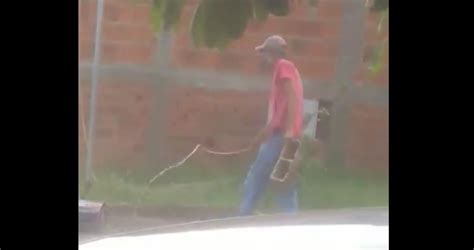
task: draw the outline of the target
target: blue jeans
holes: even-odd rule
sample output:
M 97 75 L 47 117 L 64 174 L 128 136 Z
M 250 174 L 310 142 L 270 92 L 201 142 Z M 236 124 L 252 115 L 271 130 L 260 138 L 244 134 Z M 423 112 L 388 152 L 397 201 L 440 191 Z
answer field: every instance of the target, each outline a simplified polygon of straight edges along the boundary
M 274 134 L 260 146 L 255 162 L 251 165 L 244 183 L 243 191 L 243 195 L 240 206 L 240 215 L 243 216 L 250 215 L 255 208 L 258 201 L 264 192 L 270 178 L 271 173 L 280 155 L 281 150 L 283 146 L 284 140 L 283 136 L 280 134 Z M 289 213 L 296 212 L 298 209 L 298 202 L 297 185 L 295 184 L 277 194 L 276 201 L 282 212 Z

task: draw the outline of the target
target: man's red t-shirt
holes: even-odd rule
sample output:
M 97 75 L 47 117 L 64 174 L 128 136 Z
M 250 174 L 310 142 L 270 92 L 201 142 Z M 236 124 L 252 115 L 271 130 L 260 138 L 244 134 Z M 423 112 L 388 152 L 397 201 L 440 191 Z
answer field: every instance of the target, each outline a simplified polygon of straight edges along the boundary
M 295 115 L 295 120 L 291 126 L 291 130 L 288 136 L 292 138 L 296 138 L 300 136 L 302 128 L 303 116 L 303 88 L 298 70 L 292 62 L 284 59 L 279 59 L 275 64 L 274 69 L 272 85 L 269 99 L 268 122 L 273 132 L 280 131 L 286 134 L 286 121 L 288 105 L 288 99 L 283 85 L 282 84 L 284 79 L 289 79 L 295 95 L 296 106 Z

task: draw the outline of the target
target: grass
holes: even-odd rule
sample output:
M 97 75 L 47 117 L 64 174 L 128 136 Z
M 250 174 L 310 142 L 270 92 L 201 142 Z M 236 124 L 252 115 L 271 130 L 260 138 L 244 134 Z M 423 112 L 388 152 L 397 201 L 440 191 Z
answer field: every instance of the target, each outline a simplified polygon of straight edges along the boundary
M 124 204 L 179 206 L 227 207 L 232 208 L 237 207 L 240 197 L 241 184 L 245 177 L 246 169 L 241 167 L 205 168 L 186 164 L 181 167 L 170 171 L 156 180 L 154 184 L 147 188 L 147 181 L 153 177 L 157 170 L 136 169 L 130 168 L 126 171 L 108 168 L 100 169 L 95 172 L 97 179 L 87 196 L 82 198 L 103 201 L 110 204 Z M 303 164 L 301 174 L 301 185 L 299 191 L 301 209 L 336 208 L 378 206 L 388 206 L 388 179 L 386 174 L 372 173 L 368 171 L 349 171 L 343 168 L 333 167 L 324 168 L 318 161 L 306 160 Z M 266 210 L 273 207 L 272 194 L 268 192 L 262 200 L 259 209 Z M 84 189 L 83 181 L 81 183 L 81 194 Z

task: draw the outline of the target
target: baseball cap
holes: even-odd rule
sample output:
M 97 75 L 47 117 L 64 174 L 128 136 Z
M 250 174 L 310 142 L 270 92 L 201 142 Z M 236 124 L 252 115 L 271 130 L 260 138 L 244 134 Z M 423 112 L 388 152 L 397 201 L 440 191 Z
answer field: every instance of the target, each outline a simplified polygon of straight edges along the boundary
M 286 47 L 287 43 L 286 42 L 281 36 L 277 35 L 273 35 L 265 39 L 264 43 L 256 47 L 255 50 L 259 52 L 263 50 L 282 50 Z

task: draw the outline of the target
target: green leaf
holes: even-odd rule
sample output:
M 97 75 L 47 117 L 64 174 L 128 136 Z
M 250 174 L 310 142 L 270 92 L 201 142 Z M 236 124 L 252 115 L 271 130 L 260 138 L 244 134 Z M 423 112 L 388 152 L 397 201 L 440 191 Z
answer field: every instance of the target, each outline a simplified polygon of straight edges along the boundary
M 153 0 L 153 5 L 151 11 L 152 27 L 155 32 L 159 32 L 163 29 L 168 30 L 176 26 L 179 21 L 182 9 L 184 5 L 186 0 Z
M 374 0 L 373 4 L 370 9 L 372 11 L 383 11 L 389 8 L 389 5 L 388 0 Z
M 290 11 L 289 8 L 289 0 L 266 0 L 267 9 L 268 8 L 270 13 L 276 16 L 284 16 L 288 15 Z
M 240 38 L 244 32 L 247 26 L 248 21 L 253 15 L 253 8 L 251 0 L 242 0 L 240 1 L 235 1 L 231 4 L 227 5 L 230 7 L 228 14 L 223 17 L 222 20 L 225 25 L 222 29 L 228 36 L 232 40 Z M 227 44 L 231 41 L 229 40 Z
M 194 46 L 199 47 L 203 45 L 204 41 L 204 28 L 205 22 L 204 24 L 205 12 L 204 14 L 205 9 L 204 5 L 202 3 L 195 9 L 193 17 L 191 27 L 191 35 Z
M 187 0 L 164 0 L 164 5 L 162 9 L 163 25 L 164 30 L 168 30 L 175 26 L 179 21 L 182 9 L 186 1 Z
M 309 6 L 314 8 L 315 6 L 316 8 L 319 3 L 319 1 L 317 0 L 308 0 L 308 2 Z
M 384 10 L 381 14 L 379 22 L 377 27 L 377 31 L 380 32 L 381 32 L 383 24 L 387 19 L 388 21 L 388 9 Z
M 252 18 L 253 11 L 252 0 L 235 0 L 230 1 L 216 0 L 202 0 L 195 11 L 191 27 L 191 35 L 195 46 L 199 47 L 203 45 L 208 48 L 216 48 L 222 51 L 234 40 L 239 38 L 244 32 L 249 19 Z
M 266 20 L 268 17 L 269 11 L 267 5 L 265 4 L 265 0 L 254 0 L 253 3 L 253 17 L 257 20 L 262 22 Z
M 384 43 L 381 43 L 381 44 L 375 47 L 373 53 L 368 69 L 372 75 L 373 76 L 377 75 L 380 71 L 382 69 L 383 65 L 382 61 L 383 57 Z
M 161 9 L 157 8 L 158 7 L 154 7 L 151 9 L 151 13 L 152 27 L 155 33 L 156 32 L 160 32 L 162 27 L 162 20 Z

